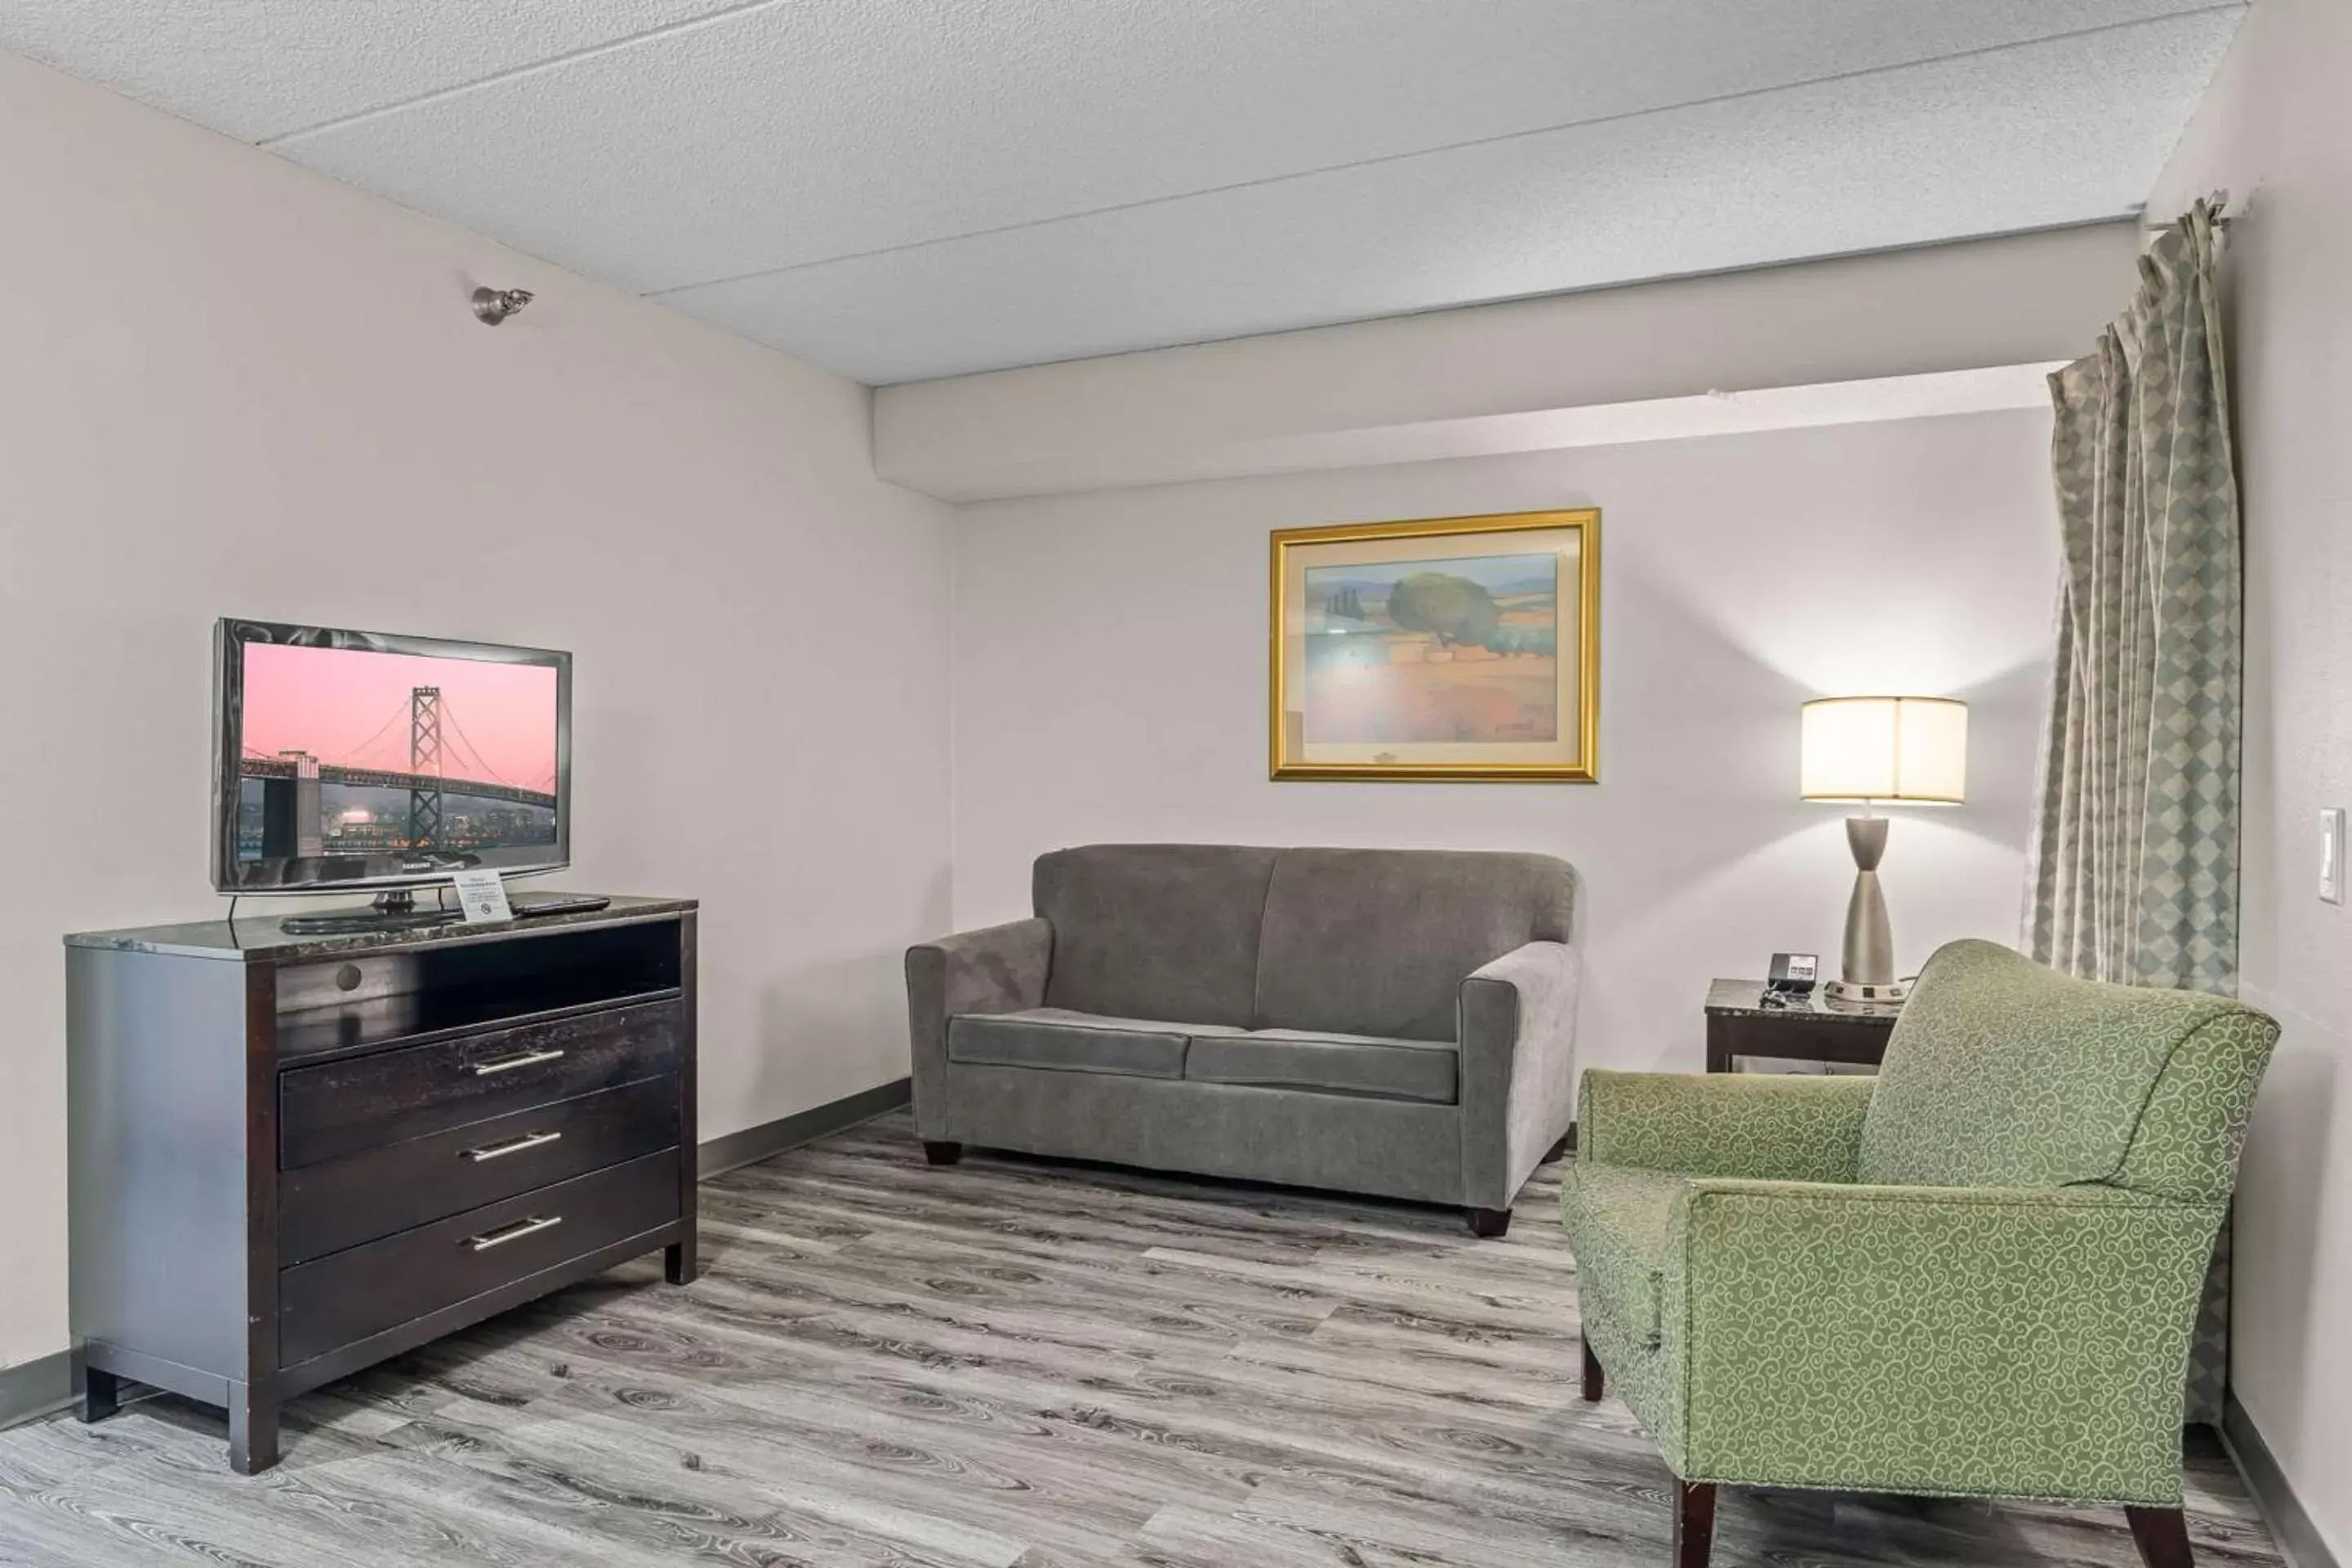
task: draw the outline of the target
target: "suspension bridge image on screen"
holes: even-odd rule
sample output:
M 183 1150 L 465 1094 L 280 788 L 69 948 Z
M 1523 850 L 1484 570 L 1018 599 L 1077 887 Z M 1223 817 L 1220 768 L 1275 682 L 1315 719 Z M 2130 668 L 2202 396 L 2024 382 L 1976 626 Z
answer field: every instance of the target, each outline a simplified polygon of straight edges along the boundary
M 558 675 L 548 666 L 247 642 L 245 648 L 236 852 L 241 862 L 295 857 L 475 852 L 556 843 Z

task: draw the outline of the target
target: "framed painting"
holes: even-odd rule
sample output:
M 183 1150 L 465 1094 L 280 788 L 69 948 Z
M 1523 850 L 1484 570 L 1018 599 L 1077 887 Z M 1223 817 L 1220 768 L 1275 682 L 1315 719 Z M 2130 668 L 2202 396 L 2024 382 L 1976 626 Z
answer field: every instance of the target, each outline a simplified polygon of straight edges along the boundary
M 1597 782 L 1600 511 L 1584 509 L 1279 531 L 1271 535 L 1271 775 L 1276 779 Z

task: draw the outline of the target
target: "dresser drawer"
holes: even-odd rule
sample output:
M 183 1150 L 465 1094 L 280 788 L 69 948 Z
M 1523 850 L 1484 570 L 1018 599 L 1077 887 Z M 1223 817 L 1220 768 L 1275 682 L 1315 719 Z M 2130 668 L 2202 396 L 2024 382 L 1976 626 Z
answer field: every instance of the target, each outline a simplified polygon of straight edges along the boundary
M 283 1071 L 279 1076 L 280 1165 L 289 1169 L 417 1138 L 591 1092 L 673 1072 L 679 1063 L 686 1029 L 683 1003 L 672 999 L 558 1018 Z
M 288 1171 L 280 1183 L 279 1258 L 286 1264 L 299 1263 L 507 1197 L 675 1146 L 679 1142 L 679 1083 L 663 1076 Z
M 289 1367 L 680 1218 L 679 1155 L 673 1150 L 525 1193 L 279 1272 L 279 1366 Z

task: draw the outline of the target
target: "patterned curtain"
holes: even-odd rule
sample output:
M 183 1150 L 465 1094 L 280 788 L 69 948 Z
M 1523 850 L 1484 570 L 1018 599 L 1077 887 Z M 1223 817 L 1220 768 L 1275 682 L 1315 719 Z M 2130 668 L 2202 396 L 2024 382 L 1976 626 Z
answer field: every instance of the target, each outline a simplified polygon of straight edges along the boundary
M 2141 258 L 2139 292 L 2090 355 L 2050 378 L 2056 412 L 2053 460 L 2064 556 L 2053 689 L 2040 769 L 2041 817 L 2030 855 L 2026 943 L 2031 955 L 2063 971 L 2109 981 L 2234 994 L 2237 985 L 2242 619 L 2240 518 L 2230 433 L 2217 287 L 2216 212 L 2202 202 Z M 2188 1419 L 2218 1424 L 2227 1379 L 2231 1227 L 2224 1226 L 2191 1350 Z
M 2141 289 L 2091 355 L 2051 377 L 2056 416 L 2053 458 L 2065 561 L 2053 689 L 2041 766 L 2039 827 L 2031 851 L 2028 952 L 2064 972 L 2111 981 L 2235 994 L 2238 932 L 2242 603 L 2239 508 L 2230 438 L 2217 292 L 2214 212 L 2202 202 L 2141 258 Z

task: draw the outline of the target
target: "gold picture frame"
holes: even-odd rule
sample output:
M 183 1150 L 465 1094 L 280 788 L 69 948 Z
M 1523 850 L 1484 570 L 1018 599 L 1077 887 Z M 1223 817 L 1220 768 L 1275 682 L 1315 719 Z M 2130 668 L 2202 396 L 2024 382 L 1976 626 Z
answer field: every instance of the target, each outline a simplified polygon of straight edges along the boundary
M 1273 779 L 1596 783 L 1599 719 L 1600 510 L 1589 508 L 1278 530 L 1270 536 L 1270 775 Z

